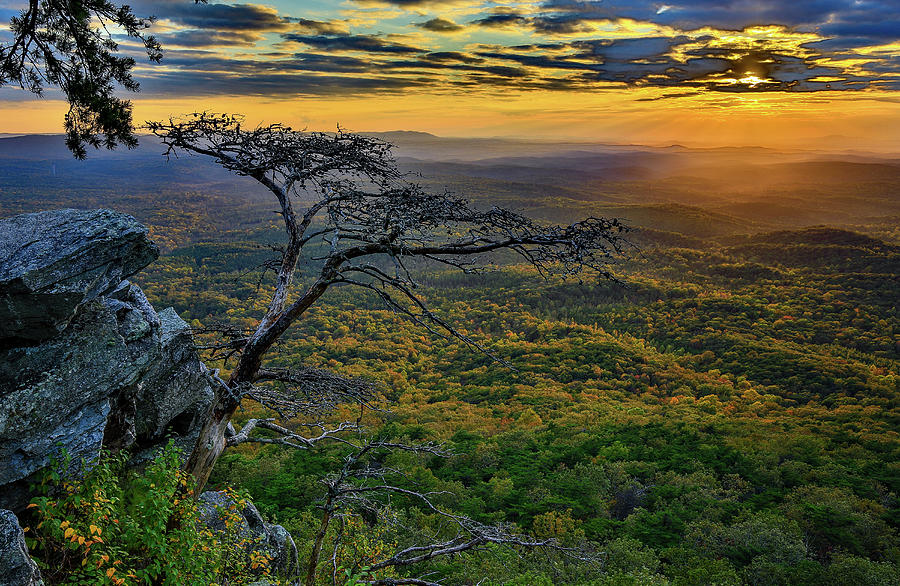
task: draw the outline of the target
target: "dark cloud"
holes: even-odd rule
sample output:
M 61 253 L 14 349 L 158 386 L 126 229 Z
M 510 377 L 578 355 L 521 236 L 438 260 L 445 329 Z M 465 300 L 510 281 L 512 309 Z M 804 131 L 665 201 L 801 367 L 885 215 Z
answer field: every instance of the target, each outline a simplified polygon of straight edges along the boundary
M 428 6 L 432 6 L 446 4 L 446 0 L 352 0 L 358 4 L 367 5 L 391 5 L 403 8 L 423 8 Z
M 665 24 L 688 29 L 694 29 L 706 26 L 736 30 L 754 25 L 775 23 L 790 26 L 813 26 L 827 21 L 835 13 L 852 10 L 855 4 L 854 0 L 793 0 L 787 1 L 765 0 L 616 0 L 594 1 L 550 0 L 543 4 L 543 11 L 551 21 L 569 22 L 590 19 L 605 19 L 628 18 Z M 888 2 L 873 1 L 868 3 L 882 5 Z
M 381 68 L 394 69 L 428 69 L 441 71 L 446 73 L 453 72 L 470 72 L 487 73 L 497 77 L 522 79 L 528 77 L 528 72 L 523 68 L 498 65 L 474 65 L 467 62 L 450 63 L 431 60 L 423 58 L 421 59 L 406 61 L 393 61 L 382 65 Z
M 421 58 L 429 61 L 440 62 L 457 61 L 465 63 L 479 63 L 484 62 L 484 59 L 463 53 L 459 52 L 433 52 L 425 55 Z
M 346 35 L 350 33 L 346 23 L 339 21 L 319 21 L 302 18 L 290 18 L 289 20 L 296 24 L 295 31 L 305 33 L 319 35 Z
M 434 32 L 441 32 L 443 33 L 456 32 L 464 29 L 465 27 L 447 19 L 439 18 L 434 18 L 421 23 L 416 23 L 415 26 Z
M 628 39 L 575 41 L 569 45 L 578 50 L 582 56 L 589 56 L 600 57 L 607 61 L 626 61 L 639 60 L 658 57 L 667 53 L 675 46 L 689 42 L 689 38 L 684 36 L 676 37 L 649 37 Z
M 870 39 L 877 39 L 882 42 L 900 39 L 900 11 L 894 18 L 894 20 L 871 22 L 857 21 L 853 22 L 843 22 L 831 23 L 820 27 L 820 31 L 826 35 L 832 35 L 843 38 L 848 37 L 864 36 Z
M 703 92 L 695 91 L 687 91 L 685 92 L 673 92 L 665 93 L 661 95 L 653 97 L 639 98 L 635 100 L 639 102 L 648 102 L 672 99 L 687 97 L 692 97 L 700 95 Z
M 368 77 L 295 73 L 261 73 L 232 75 L 216 72 L 195 70 L 158 73 L 144 78 L 142 84 L 144 95 L 169 96 L 175 94 L 196 97 L 219 95 L 269 96 L 280 97 L 346 95 L 371 95 L 375 93 L 394 93 L 431 85 L 434 81 L 413 77 L 373 75 Z
M 733 92 L 790 91 L 810 91 L 865 88 L 873 81 L 869 78 L 845 74 L 840 69 L 819 64 L 815 58 L 804 58 L 784 53 L 723 47 L 701 47 L 684 50 L 681 57 L 674 57 L 671 49 L 697 41 L 687 37 L 576 41 L 549 45 L 534 45 L 477 51 L 477 55 L 485 59 L 511 61 L 536 70 L 555 70 L 572 72 L 565 80 L 580 88 L 584 84 L 608 82 L 645 86 L 704 88 L 708 90 Z M 534 54 L 538 48 L 548 49 L 546 54 Z M 816 79 L 828 77 L 833 81 L 821 82 Z
M 372 53 L 406 54 L 415 53 L 423 53 L 428 51 L 407 45 L 391 42 L 375 36 L 361 35 L 348 35 L 336 36 L 314 35 L 285 34 L 281 37 L 286 40 L 304 44 L 322 50 L 345 51 L 360 51 Z
M 546 69 L 556 69 L 579 70 L 597 71 L 602 69 L 601 63 L 588 63 L 573 61 L 567 58 L 563 58 L 539 55 L 531 55 L 514 53 L 492 52 L 479 52 L 478 55 L 486 58 L 507 60 L 516 62 L 527 66 Z
M 532 22 L 532 19 L 526 17 L 515 13 L 504 13 L 500 14 L 495 14 L 479 19 L 473 21 L 473 24 L 484 27 L 492 27 L 497 28 L 520 25 L 526 25 Z
M 314 72 L 360 74 L 373 72 L 375 64 L 369 59 L 360 59 L 351 57 L 310 53 L 301 53 L 294 55 L 293 59 L 284 61 L 284 70 L 300 70 Z
M 255 45 L 260 39 L 260 35 L 252 32 L 205 30 L 187 30 L 171 33 L 157 35 L 160 41 L 167 47 L 206 47 L 229 46 L 241 46 L 246 47 Z
M 197 4 L 181 1 L 148 2 L 144 1 L 134 6 L 136 13 L 152 15 L 192 28 L 243 31 L 276 31 L 289 30 L 292 26 L 291 20 L 281 16 L 271 8 L 256 4 Z

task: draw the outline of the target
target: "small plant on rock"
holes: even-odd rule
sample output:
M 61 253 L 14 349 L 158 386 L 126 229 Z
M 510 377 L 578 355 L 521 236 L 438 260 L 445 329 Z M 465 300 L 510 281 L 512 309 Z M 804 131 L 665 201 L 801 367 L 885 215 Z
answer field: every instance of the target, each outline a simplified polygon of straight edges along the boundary
M 45 476 L 39 488 L 41 496 L 34 498 L 29 506 L 35 517 L 34 526 L 27 529 L 28 546 L 37 560 L 46 582 L 53 585 L 79 586 L 98 585 L 125 586 L 144 584 L 190 586 L 232 586 L 249 583 L 268 573 L 267 560 L 254 559 L 251 564 L 235 563 L 247 556 L 237 551 L 241 545 L 236 523 L 225 522 L 225 531 L 215 532 L 198 523 L 198 503 L 190 494 L 191 476 L 182 471 L 180 452 L 171 443 L 140 473 L 127 469 L 125 456 L 105 454 L 78 479 L 71 472 L 70 460 L 66 458 Z

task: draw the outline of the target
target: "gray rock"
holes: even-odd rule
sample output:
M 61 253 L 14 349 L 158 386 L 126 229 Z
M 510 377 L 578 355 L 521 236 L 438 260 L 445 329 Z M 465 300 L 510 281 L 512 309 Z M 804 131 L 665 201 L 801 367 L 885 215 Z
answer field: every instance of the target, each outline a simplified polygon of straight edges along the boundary
M 274 574 L 282 578 L 291 579 L 299 574 L 299 564 L 297 547 L 290 534 L 284 527 L 266 522 L 253 504 L 248 502 L 242 507 L 224 492 L 206 491 L 199 497 L 200 521 L 214 531 L 221 532 L 226 531 L 225 513 L 230 510 L 240 514 L 237 524 L 231 528 L 239 538 L 248 538 L 251 543 L 250 548 L 254 551 L 266 554 L 272 561 L 270 566 Z
M 238 504 L 223 491 L 206 491 L 201 494 L 198 500 L 199 516 L 200 522 L 211 530 L 218 532 L 224 532 L 229 529 L 226 525 L 226 511 L 238 511 Z M 238 525 L 229 527 L 237 535 L 243 537 L 249 537 L 251 533 L 249 523 L 242 514 L 237 521 Z
M 213 397 L 213 391 L 210 386 L 206 368 L 199 359 L 194 346 L 189 326 L 172 308 L 167 308 L 158 314 L 161 359 L 155 362 L 151 369 L 143 379 L 140 391 L 137 396 L 137 436 L 155 440 L 163 437 L 167 429 L 171 429 L 171 424 L 175 421 L 175 431 L 181 435 L 196 427 L 200 418 L 205 416 Z
M 44 582 L 36 565 L 30 557 L 25 543 L 23 530 L 19 525 L 17 518 L 11 511 L 0 509 L 0 586 L 43 586 Z
M 112 290 L 124 279 L 140 270 L 158 257 L 158 249 L 148 238 L 146 229 L 132 217 L 109 210 L 57 210 L 16 216 L 0 221 L 0 340 L 11 338 L 34 342 L 50 338 L 67 325 L 80 305 Z
M 82 212 L 66 211 L 43 214 L 29 214 L 0 222 L 0 251 L 14 255 L 0 261 L 0 316 L 32 301 L 34 306 L 10 320 L 24 328 L 36 327 L 37 333 L 18 331 L 4 340 L 0 328 L 0 507 L 20 510 L 29 500 L 28 486 L 64 449 L 75 465 L 72 471 L 78 473 L 80 460 L 93 461 L 103 446 L 115 450 L 131 447 L 137 452 L 136 464 L 153 456 L 172 436 L 186 451 L 192 447 L 213 396 L 205 366 L 198 358 L 186 323 L 171 308 L 158 315 L 139 287 L 121 280 L 122 275 L 138 270 L 157 254 L 155 248 L 146 238 L 146 230 L 129 217 L 107 211 Z M 73 315 L 36 324 L 31 314 L 50 302 L 49 314 L 62 315 L 62 304 Z M 79 230 L 77 235 L 40 234 L 41 227 L 57 226 L 60 232 Z M 9 282 L 26 283 L 10 295 Z M 57 246 L 58 260 L 54 260 L 52 246 Z M 74 263 L 68 272 L 62 268 L 65 263 Z M 43 245 L 31 241 L 45 236 Z M 11 225 L 22 231 L 17 238 Z M 9 241 L 24 243 L 15 248 Z M 35 258 L 18 258 L 35 253 Z
M 273 566 L 278 574 L 287 577 L 293 577 L 299 574 L 299 566 L 298 551 L 295 543 L 291 535 L 282 525 L 267 525 L 268 530 L 268 534 L 266 538 L 266 546 L 270 555 L 273 557 Z
M 27 504 L 28 495 L 19 490 L 7 489 L 1 485 L 28 479 L 45 467 L 65 449 L 76 465 L 82 459 L 93 460 L 100 451 L 110 410 L 110 398 L 119 390 L 134 385 L 149 365 L 141 362 L 135 363 L 118 331 L 119 327 L 113 312 L 96 300 L 82 307 L 69 327 L 57 337 L 38 346 L 0 350 L 0 506 L 17 510 Z

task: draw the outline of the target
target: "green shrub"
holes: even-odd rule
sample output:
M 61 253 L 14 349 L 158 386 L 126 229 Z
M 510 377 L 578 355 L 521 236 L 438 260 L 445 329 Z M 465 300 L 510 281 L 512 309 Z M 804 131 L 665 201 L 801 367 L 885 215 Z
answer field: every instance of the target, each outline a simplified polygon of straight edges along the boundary
M 900 572 L 894 564 L 883 562 L 878 562 L 852 555 L 836 555 L 827 572 L 827 583 L 837 586 L 891 586 L 900 583 Z
M 48 474 L 41 484 L 40 495 L 29 504 L 36 518 L 35 526 L 27 531 L 28 545 L 39 564 L 46 582 L 53 585 L 84 586 L 110 585 L 123 586 L 146 584 L 181 586 L 239 585 L 268 574 L 267 559 L 247 554 L 237 530 L 239 520 L 226 518 L 226 532 L 215 533 L 198 523 L 198 504 L 191 491 L 191 477 L 181 470 L 179 452 L 171 444 L 140 473 L 125 468 L 125 456 L 104 454 L 93 466 L 82 465 L 87 471 L 80 480 L 71 474 L 68 459 Z

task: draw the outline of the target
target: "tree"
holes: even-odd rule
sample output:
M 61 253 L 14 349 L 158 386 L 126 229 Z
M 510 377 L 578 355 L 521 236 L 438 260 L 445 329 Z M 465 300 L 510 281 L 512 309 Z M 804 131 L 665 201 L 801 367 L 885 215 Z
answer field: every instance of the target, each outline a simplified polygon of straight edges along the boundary
M 268 309 L 253 329 L 232 337 L 222 348 L 237 360 L 228 378 L 219 384 L 209 415 L 186 465 L 201 490 L 225 446 L 252 440 L 253 426 L 235 434 L 230 420 L 244 398 L 256 400 L 286 417 L 326 411 L 340 402 L 368 403 L 372 395 L 370 384 L 311 368 L 275 368 L 270 365 L 270 349 L 329 288 L 336 286 L 356 286 L 372 292 L 394 311 L 437 334 L 459 338 L 472 346 L 478 345 L 430 310 L 417 289 L 414 264 L 423 262 L 470 272 L 486 269 L 498 252 L 511 252 L 544 274 L 581 275 L 585 270 L 610 279 L 609 262 L 623 251 L 625 227 L 615 219 L 591 218 L 566 226 L 545 226 L 519 214 L 495 207 L 483 210 L 452 194 L 430 194 L 406 180 L 391 157 L 391 145 L 378 139 L 339 131 L 335 134 L 298 132 L 279 124 L 245 130 L 239 116 L 199 113 L 180 119 L 148 123 L 148 129 L 162 140 L 169 156 L 183 152 L 207 156 L 229 171 L 255 179 L 275 197 L 284 227 L 285 242 L 279 251 Z M 255 426 L 280 435 L 276 442 L 302 446 L 314 441 L 269 420 Z M 297 275 L 302 262 L 311 266 L 310 275 Z M 317 440 L 333 436 L 333 432 L 322 427 Z
M 520 534 L 509 524 L 484 524 L 466 516 L 446 511 L 433 501 L 443 492 L 412 489 L 393 483 L 391 478 L 404 478 L 405 474 L 384 464 L 387 455 L 401 451 L 422 455 L 446 456 L 439 446 L 425 444 L 412 446 L 400 443 L 377 440 L 346 442 L 352 448 L 346 455 L 340 468 L 322 480 L 325 488 L 320 525 L 313 538 L 312 550 L 306 564 L 304 586 L 315 586 L 323 545 L 333 521 L 340 520 L 340 527 L 333 537 L 330 560 L 332 583 L 337 583 L 336 577 L 339 567 L 339 550 L 349 536 L 351 542 L 354 535 L 347 535 L 346 527 L 355 516 L 382 522 L 406 537 L 406 541 L 390 547 L 363 567 L 356 563 L 346 569 L 352 574 L 362 573 L 356 583 L 377 586 L 397 586 L 404 584 L 423 586 L 441 586 L 439 582 L 423 577 L 400 577 L 384 575 L 402 569 L 419 566 L 438 557 L 483 550 L 495 546 L 532 550 L 537 549 L 553 550 L 569 560 L 585 563 L 598 563 L 601 557 L 588 549 L 577 546 L 561 546 L 555 537 L 529 538 Z M 433 517 L 436 522 L 423 531 L 401 523 L 390 501 L 404 499 L 422 508 L 424 513 Z
M 355 583 L 387 586 L 405 584 L 437 586 L 441 583 L 420 568 L 436 557 L 503 546 L 515 549 L 552 549 L 564 560 L 595 563 L 600 558 L 588 548 L 561 546 L 555 537 L 529 538 L 507 525 L 488 525 L 443 509 L 434 501 L 438 493 L 406 485 L 410 480 L 403 472 L 384 465 L 390 452 L 407 452 L 424 457 L 444 455 L 439 445 L 412 445 L 362 436 L 359 420 L 330 425 L 311 416 L 330 412 L 342 402 L 368 407 L 376 392 L 369 382 L 310 367 L 273 367 L 273 346 L 331 287 L 356 286 L 376 295 L 387 307 L 440 336 L 455 337 L 480 350 L 488 351 L 430 310 L 419 291 L 415 276 L 421 268 L 445 267 L 470 273 L 490 268 L 498 253 L 512 253 L 544 274 L 582 275 L 585 271 L 613 279 L 607 265 L 623 251 L 625 227 L 615 220 L 592 218 L 567 226 L 546 226 L 501 208 L 481 209 L 450 193 L 430 194 L 406 179 L 391 156 L 391 145 L 377 139 L 339 131 L 335 134 L 298 132 L 279 124 L 245 130 L 240 116 L 200 113 L 182 119 L 148 123 L 148 128 L 166 144 L 168 156 L 184 153 L 208 156 L 224 168 L 257 181 L 276 198 L 285 238 L 269 268 L 275 269 L 268 306 L 256 326 L 245 331 L 228 331 L 224 342 L 213 346 L 215 356 L 235 361 L 227 380 L 219 379 L 212 406 L 185 467 L 201 490 L 224 448 L 250 442 L 308 449 L 325 442 L 335 442 L 345 450 L 341 468 L 325 477 L 320 521 L 306 565 L 305 585 L 315 584 L 321 562 L 328 561 L 336 583 L 341 549 L 355 517 L 374 524 L 392 526 L 404 538 L 361 567 L 342 568 L 354 574 Z M 230 420 L 244 399 L 254 400 L 278 413 L 280 419 L 250 419 L 237 431 Z M 398 523 L 395 502 L 403 500 L 432 520 L 420 531 Z M 397 577 L 400 569 L 413 577 Z
M 57 86 L 70 104 L 65 118 L 66 144 L 77 158 L 86 158 L 86 146 L 113 148 L 120 144 L 132 148 L 138 144 L 133 129 L 131 102 L 115 96 L 116 83 L 131 91 L 138 91 L 139 85 L 132 76 L 135 59 L 118 55 L 119 48 L 113 37 L 119 31 L 143 45 L 150 61 L 157 63 L 163 58 L 161 48 L 154 36 L 146 34 L 154 19 L 137 17 L 128 6 L 105 0 L 28 0 L 28 7 L 10 21 L 12 41 L 0 47 L 0 87 L 12 84 L 41 97 L 46 86 Z

